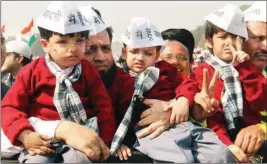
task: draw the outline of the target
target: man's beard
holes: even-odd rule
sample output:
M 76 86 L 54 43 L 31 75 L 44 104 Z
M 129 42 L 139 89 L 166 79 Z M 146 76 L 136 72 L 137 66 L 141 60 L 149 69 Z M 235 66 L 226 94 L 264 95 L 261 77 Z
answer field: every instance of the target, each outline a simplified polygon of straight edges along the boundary
M 104 84 L 107 89 L 110 87 L 113 82 L 116 72 L 116 70 L 117 68 L 115 63 L 114 63 L 111 68 L 107 70 L 103 70 L 99 71 L 100 76 Z

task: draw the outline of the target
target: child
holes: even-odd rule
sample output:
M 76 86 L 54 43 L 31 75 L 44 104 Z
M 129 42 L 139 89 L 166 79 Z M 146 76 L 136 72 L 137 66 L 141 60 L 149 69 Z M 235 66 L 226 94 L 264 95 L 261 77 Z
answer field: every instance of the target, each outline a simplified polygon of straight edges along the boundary
M 45 57 L 37 59 L 22 69 L 18 75 L 14 84 L 5 97 L 2 102 L 2 126 L 4 132 L 13 145 L 24 145 L 26 150 L 22 152 L 19 161 L 24 162 L 44 163 L 47 162 L 90 162 L 86 155 L 89 153 L 81 151 L 82 145 L 87 144 L 77 140 L 68 145 L 64 145 L 60 148 L 56 150 L 56 154 L 50 154 L 53 150 L 50 149 L 51 145 L 40 146 L 33 144 L 46 140 L 36 133 L 33 127 L 28 120 L 29 117 L 36 117 L 42 120 L 68 120 L 97 130 L 97 126 L 96 122 L 91 123 L 93 117 L 97 117 L 100 136 L 106 144 L 110 144 L 115 128 L 114 114 L 111 101 L 96 69 L 90 63 L 85 60 L 81 60 L 84 56 L 85 49 L 85 44 L 90 27 L 79 10 L 74 4 L 66 2 L 51 2 L 49 6 L 37 21 L 38 28 L 41 36 L 41 44 L 43 49 L 46 53 Z M 46 153 L 46 155 L 40 155 L 30 156 L 28 152 L 33 148 Z M 62 141 L 67 143 L 67 138 L 72 136 L 63 136 Z M 85 129 L 80 135 L 88 134 L 89 129 Z M 58 158 L 59 156 L 63 156 L 63 161 Z
M 191 92 L 183 92 L 184 94 L 177 95 L 175 90 L 179 88 L 185 77 L 173 66 L 164 61 L 157 62 L 160 49 L 163 44 L 163 40 L 157 27 L 144 18 L 134 18 L 123 37 L 124 48 L 123 49 L 123 56 L 126 62 L 123 67 L 115 76 L 120 76 L 119 80 L 111 86 L 114 91 L 120 90 L 118 95 L 110 94 L 117 97 L 114 107 L 119 114 L 125 115 L 113 139 L 111 147 L 111 154 L 115 153 L 121 159 L 127 159 L 131 154 L 131 150 L 125 145 L 120 145 L 134 134 L 128 134 L 128 128 L 134 128 L 138 120 L 140 120 L 140 113 L 147 108 L 142 102 L 142 98 L 158 99 L 168 101 L 178 98 L 175 102 L 173 106 L 171 119 L 173 123 L 182 123 L 175 125 L 167 131 L 163 132 L 160 136 L 152 140 L 147 137 L 138 140 L 134 146 L 137 149 L 154 160 L 158 162 L 232 162 L 232 155 L 211 130 L 201 127 L 193 123 L 187 121 L 189 106 L 192 102 L 188 103 L 188 99 L 195 95 L 190 95 Z M 143 129 L 140 127 L 136 127 L 136 133 L 138 133 Z M 206 136 L 210 141 L 205 141 Z M 191 89 L 194 90 L 193 86 Z
M 227 145 L 230 150 L 234 155 L 237 162 L 248 162 L 248 157 L 239 147 L 234 144 L 235 139 L 240 130 L 245 127 L 258 124 L 261 120 L 260 109 L 264 109 L 266 106 L 267 93 L 266 80 L 259 69 L 249 60 L 249 55 L 242 51 L 242 43 L 244 39 L 247 39 L 247 31 L 243 15 L 240 10 L 240 9 L 230 4 L 228 4 L 209 15 L 206 19 L 205 35 L 207 44 L 210 50 L 215 56 L 208 54 L 204 55 L 204 63 L 200 64 L 198 68 L 196 68 L 190 78 L 196 80 L 200 90 L 202 83 L 202 74 L 203 70 L 207 70 L 208 74 L 212 76 L 217 69 L 220 75 L 216 88 L 211 93 L 220 104 L 215 114 L 207 118 L 207 123 L 208 127 L 214 130 L 224 144 Z

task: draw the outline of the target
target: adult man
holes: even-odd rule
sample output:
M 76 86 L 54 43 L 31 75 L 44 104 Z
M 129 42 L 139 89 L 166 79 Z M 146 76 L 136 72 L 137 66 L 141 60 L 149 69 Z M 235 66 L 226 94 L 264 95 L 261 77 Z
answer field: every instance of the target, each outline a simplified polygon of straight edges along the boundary
M 190 63 L 193 60 L 192 55 L 194 47 L 194 38 L 190 31 L 189 31 L 185 29 L 168 29 L 162 32 L 162 36 L 164 40 L 165 46 L 161 52 L 160 55 L 160 60 L 164 60 L 175 66 L 181 72 L 186 76 L 189 76 L 190 72 Z
M 264 1 L 254 2 L 254 4 L 244 12 L 245 16 L 245 20 L 247 24 L 248 35 L 248 39 L 244 43 L 244 51 L 249 54 L 252 61 L 266 76 L 267 56 L 267 48 L 266 44 L 267 40 L 266 39 L 267 35 L 266 28 L 267 30 L 266 15 L 266 2 Z M 248 154 L 255 154 L 259 150 L 258 154 L 264 157 L 263 160 L 264 163 L 267 162 L 267 157 L 266 153 L 267 149 L 267 140 L 263 141 L 266 136 L 266 110 L 263 112 L 261 112 L 262 116 L 262 123 L 257 125 L 253 125 L 245 128 L 241 130 L 236 139 L 235 144 L 242 146 L 242 150 Z
M 6 58 L 6 50 L 5 39 L 2 33 L 1 34 L 1 67 L 4 63 Z M 9 88 L 7 85 L 5 85 L 1 80 L 1 101 L 2 99 L 5 95 Z
M 17 40 L 13 41 L 11 41 L 6 44 L 6 50 L 7 52 L 6 59 L 2 67 L 1 68 L 1 72 L 3 73 L 7 73 L 5 77 L 2 78 L 2 82 L 3 82 L 8 86 L 10 87 L 14 82 L 16 76 L 22 67 L 31 62 L 31 55 L 32 55 L 30 47 L 25 42 Z

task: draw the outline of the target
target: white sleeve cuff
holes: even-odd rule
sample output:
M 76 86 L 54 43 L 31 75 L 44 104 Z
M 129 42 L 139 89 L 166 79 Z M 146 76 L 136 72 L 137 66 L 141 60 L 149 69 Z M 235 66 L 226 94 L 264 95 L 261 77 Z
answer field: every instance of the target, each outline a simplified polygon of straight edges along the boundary
M 35 117 L 31 117 L 28 119 L 30 123 L 34 128 L 36 132 L 40 134 L 50 136 L 48 137 L 54 138 L 55 132 L 56 129 L 58 125 L 61 120 L 51 121 L 45 121 L 40 119 L 40 118 Z

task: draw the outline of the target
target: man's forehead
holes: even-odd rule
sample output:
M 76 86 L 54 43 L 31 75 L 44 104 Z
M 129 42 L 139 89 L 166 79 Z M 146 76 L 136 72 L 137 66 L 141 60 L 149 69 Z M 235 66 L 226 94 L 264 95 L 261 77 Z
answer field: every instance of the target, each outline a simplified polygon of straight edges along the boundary
M 105 30 L 101 32 L 96 35 L 93 35 L 89 37 L 89 42 L 92 44 L 110 45 L 110 41 L 109 36 L 106 30 Z

